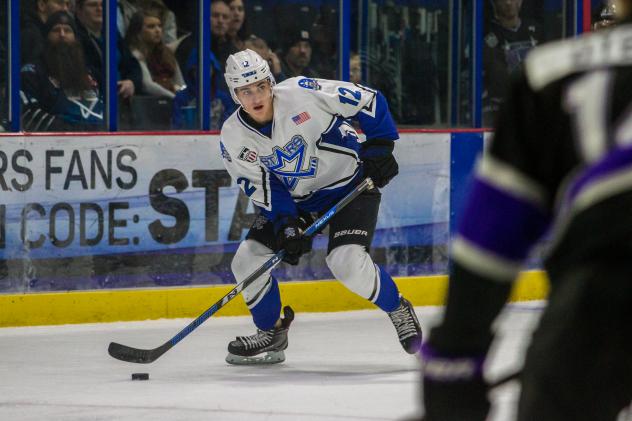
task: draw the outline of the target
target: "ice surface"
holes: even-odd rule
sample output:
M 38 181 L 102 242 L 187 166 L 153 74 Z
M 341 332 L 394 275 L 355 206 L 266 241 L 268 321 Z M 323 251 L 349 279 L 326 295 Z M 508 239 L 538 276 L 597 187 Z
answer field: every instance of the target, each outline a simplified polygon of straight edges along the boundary
M 301 420 L 400 420 L 420 413 L 418 360 L 402 351 L 389 319 L 380 310 L 324 314 L 298 314 L 290 332 L 290 343 L 284 364 L 258 367 L 229 365 L 224 361 L 227 343 L 237 335 L 254 333 L 249 317 L 213 317 L 155 362 L 148 365 L 131 364 L 112 359 L 107 353 L 108 343 L 114 341 L 136 347 L 153 348 L 161 344 L 185 326 L 190 320 L 165 320 L 140 322 L 0 329 L 0 420 L 170 420 Z M 524 353 L 524 347 L 539 316 L 542 303 L 510 305 L 499 322 L 502 338 L 490 368 L 490 377 L 495 378 L 520 366 Z M 496 391 L 494 421 L 511 420 L 519 386 L 510 384 Z M 434 307 L 416 307 L 425 331 L 439 320 L 441 309 Z M 150 381 L 131 381 L 132 372 L 149 372 Z

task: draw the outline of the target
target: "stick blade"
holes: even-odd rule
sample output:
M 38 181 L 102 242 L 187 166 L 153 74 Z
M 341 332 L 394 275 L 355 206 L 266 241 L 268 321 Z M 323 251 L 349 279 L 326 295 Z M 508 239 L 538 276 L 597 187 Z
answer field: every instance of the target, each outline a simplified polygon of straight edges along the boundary
M 108 348 L 109 355 L 116 359 L 127 362 L 145 364 L 151 363 L 154 361 L 167 351 L 172 345 L 168 342 L 157 348 L 148 350 L 144 349 L 133 348 L 128 346 L 113 342 L 111 342 Z

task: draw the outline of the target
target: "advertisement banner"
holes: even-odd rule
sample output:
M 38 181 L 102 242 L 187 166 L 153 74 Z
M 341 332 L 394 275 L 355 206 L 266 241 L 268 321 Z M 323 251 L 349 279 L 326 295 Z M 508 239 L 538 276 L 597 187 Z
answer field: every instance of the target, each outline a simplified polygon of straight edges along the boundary
M 0 292 L 62 290 L 226 283 L 233 283 L 229 265 L 233 255 L 255 218 L 255 210 L 224 169 L 216 135 L 102 135 L 88 136 L 3 137 L 0 153 L 0 254 Z M 382 204 L 372 252 L 377 262 L 388 266 L 395 276 L 445 272 L 449 209 L 449 134 L 405 134 L 399 142 L 395 152 L 400 165 L 400 175 L 383 190 Z M 279 280 L 307 280 L 332 278 L 324 263 L 327 237 L 323 234 L 316 239 L 313 252 L 296 267 L 280 267 Z

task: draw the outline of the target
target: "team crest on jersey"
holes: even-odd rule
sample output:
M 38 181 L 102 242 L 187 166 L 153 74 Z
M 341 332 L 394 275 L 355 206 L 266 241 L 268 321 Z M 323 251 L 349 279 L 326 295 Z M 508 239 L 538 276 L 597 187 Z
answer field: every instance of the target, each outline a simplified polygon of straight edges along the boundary
M 282 148 L 275 146 L 271 155 L 259 157 L 261 163 L 267 167 L 269 171 L 278 176 L 286 187 L 291 191 L 295 189 L 300 179 L 311 178 L 315 177 L 317 173 L 319 159 L 315 157 L 306 158 L 306 152 L 307 144 L 301 135 L 296 135 Z
M 238 157 L 241 160 L 251 163 L 255 162 L 257 159 L 257 153 L 254 151 L 246 147 L 244 147 L 241 151 Z
M 303 78 L 298 81 L 298 85 L 303 88 L 308 89 L 315 90 L 319 90 L 322 88 L 321 87 L 316 80 L 308 78 Z

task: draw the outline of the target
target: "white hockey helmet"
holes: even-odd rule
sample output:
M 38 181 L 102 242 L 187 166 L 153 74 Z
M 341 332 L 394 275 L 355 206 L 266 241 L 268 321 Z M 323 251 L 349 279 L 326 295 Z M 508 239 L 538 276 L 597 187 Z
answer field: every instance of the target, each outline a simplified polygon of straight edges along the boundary
M 232 97 L 235 102 L 240 104 L 235 92 L 236 88 L 242 87 L 258 81 L 269 79 L 272 86 L 276 83 L 270 69 L 268 62 L 262 58 L 259 54 L 249 49 L 246 49 L 229 56 L 226 62 L 225 79 Z

